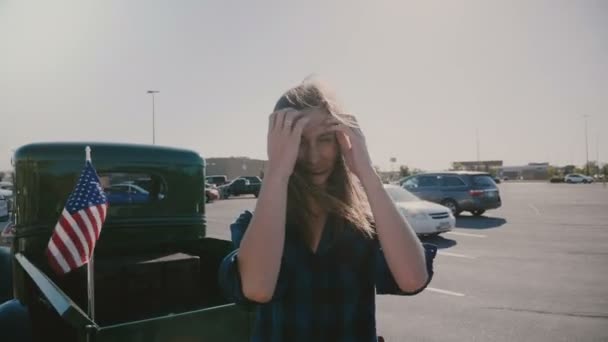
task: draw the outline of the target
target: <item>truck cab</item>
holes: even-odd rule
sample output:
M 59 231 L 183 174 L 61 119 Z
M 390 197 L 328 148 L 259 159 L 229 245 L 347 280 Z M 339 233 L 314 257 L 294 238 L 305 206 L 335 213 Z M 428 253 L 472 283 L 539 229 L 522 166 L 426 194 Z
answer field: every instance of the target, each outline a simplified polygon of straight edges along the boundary
M 11 304 L 23 306 L 31 330 L 32 340 L 94 341 L 248 341 L 253 314 L 229 302 L 221 295 L 217 279 L 217 272 L 222 259 L 234 249 L 230 242 L 206 237 L 205 194 L 205 161 L 197 152 L 181 149 L 146 145 L 83 143 L 39 143 L 22 146 L 14 154 L 15 180 L 14 236 L 10 249 L 10 262 L 12 266 L 11 274 L 0 274 L 0 279 L 12 279 L 13 297 Z M 107 216 L 94 252 L 94 312 L 90 312 L 87 291 L 87 274 L 85 265 L 65 275 L 55 275 L 46 259 L 45 250 L 54 228 L 84 166 L 85 146 L 90 146 L 93 164 L 109 200 Z

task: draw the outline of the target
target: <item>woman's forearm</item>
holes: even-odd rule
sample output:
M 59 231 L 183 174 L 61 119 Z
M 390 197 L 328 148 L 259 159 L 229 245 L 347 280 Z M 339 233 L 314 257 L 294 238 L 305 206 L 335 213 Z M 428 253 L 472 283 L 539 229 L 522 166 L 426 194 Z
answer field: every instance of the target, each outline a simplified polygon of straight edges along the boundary
M 414 231 L 400 213 L 384 188 L 380 179 L 374 171 L 370 170 L 360 179 L 367 195 L 375 222 L 379 241 L 392 275 L 402 291 L 411 292 L 419 289 L 425 284 L 428 278 L 426 267 L 424 250 Z
M 267 302 L 272 298 L 280 270 L 284 244 L 285 234 L 286 210 L 288 177 L 270 173 L 264 178 L 253 216 L 241 242 L 238 257 L 238 263 L 243 292 L 248 299 L 258 302 Z

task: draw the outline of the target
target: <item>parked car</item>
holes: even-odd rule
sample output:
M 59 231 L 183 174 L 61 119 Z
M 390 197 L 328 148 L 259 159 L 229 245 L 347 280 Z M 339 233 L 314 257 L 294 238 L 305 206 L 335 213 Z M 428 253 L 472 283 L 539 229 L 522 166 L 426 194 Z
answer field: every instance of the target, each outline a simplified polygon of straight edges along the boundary
M 9 211 L 11 211 L 13 206 L 14 192 L 14 187 L 12 183 L 10 182 L 5 181 L 1 181 L 0 184 L 0 195 L 4 196 L 4 197 L 7 202 L 7 206 Z
M 260 177 L 254 176 L 241 176 L 237 178 L 241 178 L 249 180 L 251 185 L 256 184 L 260 184 L 262 183 L 262 179 Z
M 133 184 L 138 186 L 146 191 L 150 192 L 150 189 L 152 189 L 154 185 L 154 181 L 153 181 L 152 177 L 143 177 L 131 181 L 125 182 L 123 183 L 126 183 Z
M 0 184 L 0 195 L 2 195 L 6 197 L 10 197 L 14 195 L 13 194 L 14 188 L 12 183 L 4 181 L 1 181 Z
M 449 208 L 443 206 L 438 204 L 422 200 L 403 188 L 397 185 L 390 185 L 383 185 L 387 192 L 397 207 L 417 234 L 422 236 L 429 235 L 437 235 L 451 230 L 455 225 L 455 218 Z
M 206 182 L 210 184 L 213 184 L 217 186 L 220 186 L 225 184 L 228 183 L 228 177 L 225 175 L 208 175 L 210 176 L 206 176 Z
M 222 198 L 228 198 L 231 196 L 236 196 L 248 194 L 255 195 L 253 196 L 258 197 L 261 187 L 261 181 L 258 176 L 256 181 L 252 182 L 249 178 L 243 178 L 238 178 L 229 183 L 219 187 L 218 188 L 220 191 Z
M 585 175 L 579 174 L 567 174 L 564 179 L 566 183 L 591 183 L 594 181 L 593 178 Z
M 498 208 L 502 205 L 499 189 L 490 174 L 481 172 L 459 171 L 452 172 L 428 173 L 408 177 L 404 182 L 402 186 L 413 193 L 421 199 L 437 203 L 450 208 L 453 214 L 457 216 L 464 211 L 468 211 L 477 216 L 482 215 L 486 210 Z
M 140 186 L 134 184 L 128 183 L 121 183 L 112 185 L 106 188 L 105 191 L 109 204 L 138 204 L 147 203 L 151 200 L 149 192 Z M 158 194 L 158 198 L 159 200 L 164 198 L 164 194 Z
M 8 220 L 9 216 L 8 200 L 2 195 L 0 193 L 0 221 L 4 221 Z
M 205 194 L 206 202 L 209 203 L 216 200 L 220 199 L 220 195 L 219 191 L 216 186 L 212 184 L 206 183 L 205 186 Z

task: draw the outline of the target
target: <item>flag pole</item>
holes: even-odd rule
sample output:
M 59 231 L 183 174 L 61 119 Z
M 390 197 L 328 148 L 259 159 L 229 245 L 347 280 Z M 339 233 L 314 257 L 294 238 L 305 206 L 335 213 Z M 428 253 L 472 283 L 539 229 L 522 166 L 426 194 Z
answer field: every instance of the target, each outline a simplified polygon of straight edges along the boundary
M 91 252 L 90 260 L 87 264 L 87 286 L 88 308 L 88 314 L 92 321 L 95 321 L 95 307 L 94 274 L 94 248 Z M 86 146 L 85 150 L 86 154 L 86 161 L 91 163 L 91 150 L 90 146 Z

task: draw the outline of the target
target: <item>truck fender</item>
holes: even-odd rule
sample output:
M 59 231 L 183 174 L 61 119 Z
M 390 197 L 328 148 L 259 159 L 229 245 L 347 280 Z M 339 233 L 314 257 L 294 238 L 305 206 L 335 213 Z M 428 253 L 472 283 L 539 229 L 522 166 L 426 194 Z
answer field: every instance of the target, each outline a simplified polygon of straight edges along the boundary
M 9 247 L 0 246 L 0 304 L 8 300 L 13 298 L 12 269 L 12 256 Z
M 13 299 L 0 304 L 0 333 L 3 342 L 28 342 L 33 341 L 31 324 L 27 308 L 21 304 L 18 300 Z

